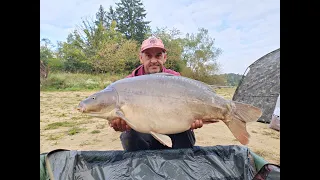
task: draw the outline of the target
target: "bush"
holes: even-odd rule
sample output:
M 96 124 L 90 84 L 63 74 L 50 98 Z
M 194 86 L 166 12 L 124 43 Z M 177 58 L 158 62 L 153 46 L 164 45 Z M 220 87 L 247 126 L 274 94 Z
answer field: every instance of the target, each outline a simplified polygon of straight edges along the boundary
M 114 75 L 104 74 L 94 75 L 90 74 L 74 73 L 60 73 L 56 72 L 58 73 L 51 73 L 49 74 L 47 79 L 41 84 L 40 90 L 45 91 L 65 90 L 68 91 L 90 90 L 97 90 L 106 88 L 108 85 L 115 81 L 125 77 L 127 75 Z

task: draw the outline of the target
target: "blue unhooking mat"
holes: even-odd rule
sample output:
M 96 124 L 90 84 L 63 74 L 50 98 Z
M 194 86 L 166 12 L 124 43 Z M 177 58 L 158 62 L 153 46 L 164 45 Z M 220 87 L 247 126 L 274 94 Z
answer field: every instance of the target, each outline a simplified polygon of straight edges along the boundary
M 161 179 L 180 180 L 204 180 L 208 179 L 215 180 L 280 180 L 280 166 L 270 164 L 244 146 L 231 145 L 229 146 L 220 146 L 198 147 L 187 149 L 178 149 L 152 150 L 132 152 L 118 151 L 86 151 L 64 150 L 57 150 L 46 153 L 40 154 L 40 179 L 47 180 L 110 180 L 116 179 L 125 180 L 156 180 Z

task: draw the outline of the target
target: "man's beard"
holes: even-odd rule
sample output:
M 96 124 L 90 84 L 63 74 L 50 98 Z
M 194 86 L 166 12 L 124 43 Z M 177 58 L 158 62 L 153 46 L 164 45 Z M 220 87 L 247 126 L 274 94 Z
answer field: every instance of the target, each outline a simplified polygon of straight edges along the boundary
M 162 65 L 158 63 L 153 63 L 155 64 L 150 64 L 148 67 L 149 74 L 150 73 L 158 73 L 162 71 Z M 151 67 L 157 67 L 157 71 L 154 70 L 156 69 L 151 69 Z

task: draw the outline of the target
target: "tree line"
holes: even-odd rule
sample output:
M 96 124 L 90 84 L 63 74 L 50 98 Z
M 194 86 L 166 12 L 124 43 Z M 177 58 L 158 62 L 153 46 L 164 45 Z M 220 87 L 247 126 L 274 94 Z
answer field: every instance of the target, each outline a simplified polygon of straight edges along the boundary
M 166 63 L 166 67 L 179 72 L 185 76 L 211 84 L 216 84 L 227 85 L 228 81 L 225 75 L 216 75 L 220 69 L 216 59 L 221 55 L 222 50 L 216 47 L 214 38 L 210 37 L 208 30 L 204 28 L 199 28 L 197 33 L 187 33 L 183 38 L 181 31 L 175 28 L 171 29 L 164 27 L 158 27 L 154 30 L 151 29 L 150 22 L 145 20 L 147 13 L 141 0 L 122 0 L 113 6 L 108 7 L 107 11 L 101 4 L 94 19 L 83 19 L 81 24 L 77 25 L 73 32 L 69 34 L 65 41 L 61 42 L 57 42 L 57 47 L 53 48 L 52 42 L 46 38 L 41 39 L 40 44 L 40 58 L 46 66 L 49 66 L 51 72 L 55 71 L 58 72 L 83 73 L 98 74 L 104 73 L 113 74 L 128 74 L 140 64 L 138 56 L 140 46 L 143 40 L 153 35 L 161 38 L 167 49 L 168 58 Z

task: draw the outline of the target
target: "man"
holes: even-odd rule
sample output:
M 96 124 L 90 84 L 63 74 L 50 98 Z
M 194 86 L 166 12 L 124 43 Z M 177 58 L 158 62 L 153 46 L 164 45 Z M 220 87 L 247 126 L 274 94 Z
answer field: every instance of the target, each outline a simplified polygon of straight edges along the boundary
M 164 63 L 166 62 L 167 58 L 166 50 L 162 41 L 158 38 L 154 37 L 151 37 L 145 40 L 144 40 L 141 46 L 139 58 L 141 63 L 141 65 L 137 68 L 129 75 L 126 77 L 128 78 L 141 75 L 148 74 L 163 72 L 172 74 L 178 76 L 181 74 L 172 70 L 164 68 Z M 140 133 L 135 131 L 128 126 L 122 119 L 117 119 L 113 120 L 109 125 L 117 131 L 121 131 L 122 133 L 120 137 L 124 150 L 129 151 L 146 150 L 163 149 L 168 148 L 160 143 L 149 134 Z M 194 146 L 195 142 L 195 137 L 193 129 L 202 128 L 203 124 L 201 120 L 196 120 L 192 125 L 190 130 L 177 134 L 169 135 L 173 142 L 172 148 L 190 148 Z

